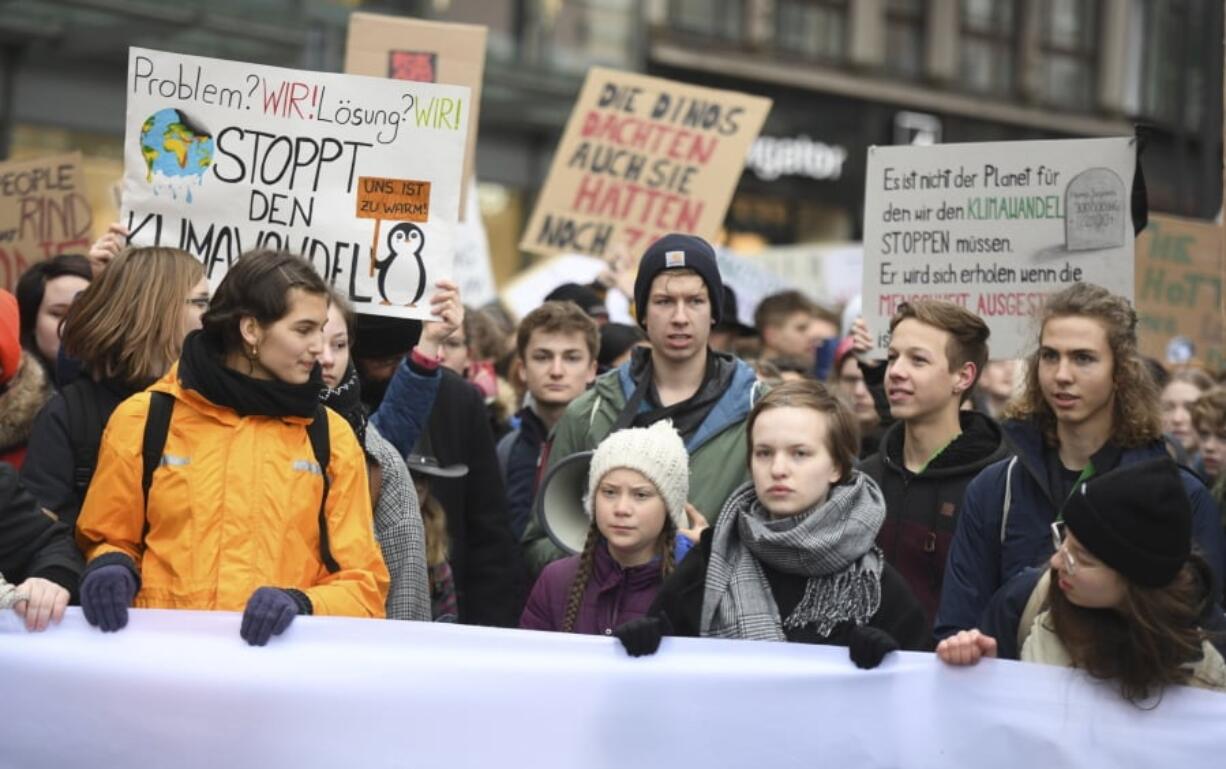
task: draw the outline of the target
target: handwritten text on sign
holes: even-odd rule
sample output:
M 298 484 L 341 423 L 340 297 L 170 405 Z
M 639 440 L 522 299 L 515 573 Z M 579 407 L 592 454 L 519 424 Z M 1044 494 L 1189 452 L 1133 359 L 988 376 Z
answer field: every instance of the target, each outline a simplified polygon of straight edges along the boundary
M 618 244 L 636 253 L 662 234 L 677 231 L 713 238 L 719 229 L 748 152 L 765 119 L 770 100 L 593 67 L 587 77 L 554 158 L 550 174 L 521 243 L 522 249 L 543 254 L 575 252 L 599 256 Z
M 463 87 L 301 71 L 134 49 L 130 53 L 125 172 L 125 219 L 135 243 L 173 245 L 201 258 L 214 285 L 242 252 L 266 247 L 303 254 L 328 281 L 346 291 L 358 312 L 424 318 L 429 311 L 416 305 L 426 288 L 451 271 L 468 110 L 468 90 Z
M 869 155 L 865 207 L 864 272 L 864 314 L 880 350 L 888 344 L 888 321 L 902 303 L 923 297 L 955 302 L 985 319 L 991 330 L 990 347 L 993 358 L 1018 357 L 1034 339 L 1029 320 L 1049 294 L 1077 281 L 1095 282 L 1130 299 L 1133 294 L 1133 229 L 1130 204 L 1135 151 L 1129 138 L 1012 142 L 871 148 Z
M 32 264 L 65 252 L 85 252 L 91 243 L 92 211 L 84 193 L 80 154 L 0 164 L 0 288 L 12 290 L 23 272 Z

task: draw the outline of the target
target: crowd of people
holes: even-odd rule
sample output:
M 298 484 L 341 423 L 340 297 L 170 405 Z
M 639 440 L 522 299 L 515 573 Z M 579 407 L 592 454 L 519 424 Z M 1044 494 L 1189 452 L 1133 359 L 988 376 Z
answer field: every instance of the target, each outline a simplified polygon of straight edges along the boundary
M 865 322 L 788 290 L 760 301 L 751 327 L 739 321 L 736 292 L 722 281 L 714 249 L 700 238 L 672 233 L 647 247 L 632 271 L 556 289 L 539 308 L 516 320 L 497 307 L 466 308 L 454 282 L 436 283 L 427 322 L 358 314 L 300 256 L 272 251 L 245 253 L 211 293 L 198 258 L 174 248 L 128 247 L 117 225 L 85 255 L 64 255 L 33 265 L 0 303 L 0 608 L 15 610 L 32 632 L 58 622 L 70 603 L 103 632 L 122 631 L 132 607 L 241 611 L 241 637 L 265 646 L 302 614 L 466 623 L 615 636 L 631 656 L 653 654 L 668 635 L 846 646 L 855 665 L 872 669 L 894 650 L 932 652 L 949 665 L 969 665 L 986 656 L 1074 667 L 1115 683 L 1128 701 L 1149 702 L 1173 684 L 1225 691 L 1226 394 L 1221 375 L 1190 364 L 1171 369 L 1139 355 L 1137 313 L 1128 301 L 1094 285 L 1075 283 L 1051 296 L 1035 320 L 1034 352 L 1025 360 L 993 360 L 988 325 L 958 305 L 933 299 L 908 302 L 890 320 L 887 356 L 877 360 Z M 610 291 L 625 291 L 636 324 L 611 323 L 605 302 Z

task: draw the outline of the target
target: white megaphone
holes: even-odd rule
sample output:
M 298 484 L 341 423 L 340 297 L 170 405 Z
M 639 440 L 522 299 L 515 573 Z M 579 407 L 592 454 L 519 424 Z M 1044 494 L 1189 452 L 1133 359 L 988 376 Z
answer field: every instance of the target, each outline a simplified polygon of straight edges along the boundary
M 558 463 L 545 475 L 534 503 L 532 513 L 542 524 L 545 531 L 553 543 L 571 555 L 582 552 L 591 523 L 583 505 L 583 499 L 587 491 L 589 468 L 594 451 L 585 451 L 570 455 Z

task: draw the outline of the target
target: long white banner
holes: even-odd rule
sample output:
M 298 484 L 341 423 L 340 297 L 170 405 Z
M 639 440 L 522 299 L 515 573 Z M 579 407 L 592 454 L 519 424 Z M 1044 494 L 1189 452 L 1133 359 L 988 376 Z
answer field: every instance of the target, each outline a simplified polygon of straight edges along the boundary
M 931 654 L 894 654 L 877 671 L 857 671 L 840 648 L 668 638 L 654 658 L 629 659 L 614 639 L 506 630 L 333 618 L 302 618 L 265 648 L 250 648 L 240 640 L 238 614 L 136 610 L 124 631 L 105 635 L 87 625 L 76 609 L 45 634 L 28 635 L 7 618 L 0 634 L 0 691 L 7 705 L 0 717 L 0 767 L 262 767 L 509 767 L 522 768 L 773 767 L 1217 767 L 1226 748 L 1226 695 L 1181 688 L 1168 692 L 1156 709 L 1141 710 L 1072 670 L 991 660 L 971 669 L 944 668 Z

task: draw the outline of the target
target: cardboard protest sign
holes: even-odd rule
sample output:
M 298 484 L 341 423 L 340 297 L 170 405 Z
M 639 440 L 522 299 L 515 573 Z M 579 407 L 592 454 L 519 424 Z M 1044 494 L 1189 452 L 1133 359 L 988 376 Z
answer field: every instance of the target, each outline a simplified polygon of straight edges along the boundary
M 888 344 L 888 320 L 902 302 L 922 297 L 952 300 L 985 319 L 991 330 L 990 346 L 992 358 L 1020 357 L 1035 340 L 1030 320 L 1047 295 L 1077 281 L 1093 282 L 1130 299 L 1133 295 L 1134 235 L 1130 204 L 1136 152 L 1131 137 L 1102 139 L 1006 142 L 870 148 L 867 169 L 864 252 L 864 316 L 880 350 Z
M 427 296 L 436 281 L 451 274 L 469 104 L 467 88 L 293 70 L 131 48 L 129 61 L 124 190 L 121 217 L 135 244 L 176 246 L 200 258 L 214 286 L 242 252 L 263 247 L 303 254 L 328 281 L 345 292 L 358 313 L 429 318 Z
M 1223 302 L 1222 227 L 1216 224 L 1162 215 L 1151 215 L 1147 226 L 1136 241 L 1136 306 L 1140 319 L 1138 331 L 1141 352 L 1160 361 L 1177 364 L 1195 360 L 1213 370 L 1226 369 L 1226 319 Z
M 772 102 L 768 99 L 602 68 L 590 69 L 555 154 L 550 172 L 520 244 L 522 250 L 543 254 L 575 252 L 601 257 L 618 246 L 637 254 L 658 237 L 669 232 L 684 232 L 712 240 L 718 233 L 753 140 L 757 137 Z
M 81 155 L 73 154 L 0 164 L 0 288 L 13 290 L 20 276 L 30 265 L 62 253 L 77 252 L 84 254 L 92 243 L 92 208 L 85 194 Z
M 366 13 L 354 13 L 350 15 L 345 64 L 346 73 L 422 82 L 467 86 L 471 91 L 463 174 L 464 182 L 474 177 L 481 91 L 488 29 L 484 26 L 420 20 Z M 467 184 L 461 190 L 460 220 L 466 220 Z

